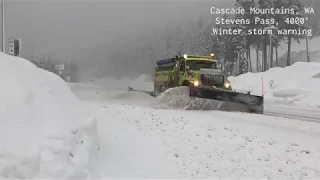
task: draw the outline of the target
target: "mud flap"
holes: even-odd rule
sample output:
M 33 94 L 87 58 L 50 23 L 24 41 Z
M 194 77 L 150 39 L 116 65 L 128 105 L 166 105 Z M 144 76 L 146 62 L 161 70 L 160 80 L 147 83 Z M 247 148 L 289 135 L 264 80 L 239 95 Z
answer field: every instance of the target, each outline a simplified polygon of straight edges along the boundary
M 190 87 L 190 96 L 193 97 L 209 99 L 223 101 L 227 102 L 221 110 L 230 111 L 237 111 L 255 113 L 259 114 L 263 114 L 264 110 L 263 106 L 264 102 L 263 96 L 258 96 L 242 93 L 229 91 L 225 91 L 212 88 L 196 87 Z

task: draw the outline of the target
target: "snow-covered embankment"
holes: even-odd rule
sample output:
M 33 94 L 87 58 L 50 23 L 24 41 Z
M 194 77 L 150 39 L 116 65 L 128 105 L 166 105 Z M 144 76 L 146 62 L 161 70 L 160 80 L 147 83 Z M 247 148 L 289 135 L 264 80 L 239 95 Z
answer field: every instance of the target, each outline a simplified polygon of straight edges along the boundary
M 55 179 L 60 178 L 80 178 L 82 179 L 90 177 L 90 173 L 88 169 L 89 164 L 98 148 L 98 139 L 96 133 L 96 120 L 89 117 L 81 103 L 73 94 L 63 80 L 54 74 L 38 68 L 28 61 L 24 59 L 7 55 L 0 53 L 0 82 L 1 82 L 0 95 L 0 178 L 51 178 Z
M 284 104 L 290 104 L 300 106 L 311 107 L 316 108 L 320 108 L 320 63 L 314 62 L 307 63 L 305 62 L 298 62 L 294 64 L 285 68 L 278 68 L 280 67 L 272 68 L 266 72 L 256 73 L 248 73 L 235 77 L 229 77 L 234 89 L 238 91 L 251 91 L 252 94 L 261 95 L 262 93 L 262 78 L 263 76 L 264 92 L 266 102 L 274 102 Z

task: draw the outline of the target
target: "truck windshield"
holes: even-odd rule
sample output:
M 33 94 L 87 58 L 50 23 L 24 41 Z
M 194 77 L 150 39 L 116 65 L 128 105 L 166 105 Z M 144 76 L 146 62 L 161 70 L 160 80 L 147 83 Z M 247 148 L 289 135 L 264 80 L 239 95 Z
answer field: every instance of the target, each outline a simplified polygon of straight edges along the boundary
M 199 60 L 190 60 L 186 62 L 187 66 L 191 67 L 190 68 L 190 70 L 200 70 L 201 68 L 212 69 L 217 69 L 217 65 L 216 62 L 207 61 Z

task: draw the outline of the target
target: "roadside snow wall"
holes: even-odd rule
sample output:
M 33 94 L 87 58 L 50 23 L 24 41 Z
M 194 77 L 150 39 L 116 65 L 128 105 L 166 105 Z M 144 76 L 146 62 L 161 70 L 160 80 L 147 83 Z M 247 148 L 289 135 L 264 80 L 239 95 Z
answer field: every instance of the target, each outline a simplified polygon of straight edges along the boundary
M 229 77 L 234 89 L 240 92 L 244 92 L 251 91 L 252 94 L 258 95 L 262 95 L 262 78 L 263 76 L 264 88 L 264 93 L 266 102 L 270 101 L 278 103 L 291 104 L 300 106 L 313 107 L 320 108 L 320 63 L 314 62 L 297 62 L 290 66 L 283 68 L 276 67 L 269 70 L 265 72 L 257 73 L 248 73 L 235 77 Z
M 84 108 L 63 80 L 54 74 L 38 68 L 27 60 L 19 57 L 15 57 L 0 53 L 0 80 L 1 84 L 0 93 L 0 178 L 13 179 L 17 178 L 22 179 L 32 178 L 43 179 L 67 179 L 72 178 L 83 179 L 90 178 L 88 167 L 90 161 L 98 150 L 98 140 L 96 132 L 96 120 L 89 117 Z

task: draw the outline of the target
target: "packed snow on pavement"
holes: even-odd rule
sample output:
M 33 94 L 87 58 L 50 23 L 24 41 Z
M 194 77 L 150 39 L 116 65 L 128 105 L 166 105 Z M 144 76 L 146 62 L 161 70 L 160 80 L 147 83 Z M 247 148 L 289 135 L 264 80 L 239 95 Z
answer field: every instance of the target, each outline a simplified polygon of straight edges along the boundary
M 64 81 L 59 77 L 51 73 L 38 68 L 27 60 L 17 57 L 6 55 L 0 52 L 0 79 L 1 83 L 0 98 L 0 178 L 13 179 L 25 179 L 29 178 L 50 179 L 66 179 L 71 178 L 84 179 L 90 177 L 90 163 L 96 158 L 99 146 L 96 131 L 96 119 L 90 116 L 90 113 L 74 95 Z
M 96 104 L 99 121 L 98 133 L 101 138 L 100 160 L 96 165 L 97 171 L 105 173 L 99 177 L 112 178 L 123 178 L 127 179 L 138 178 L 268 178 L 284 178 L 293 179 L 320 178 L 320 138 L 320 124 L 289 119 L 239 113 L 231 113 L 215 111 L 194 111 L 158 109 L 127 104 L 122 105 L 106 102 L 102 104 Z

